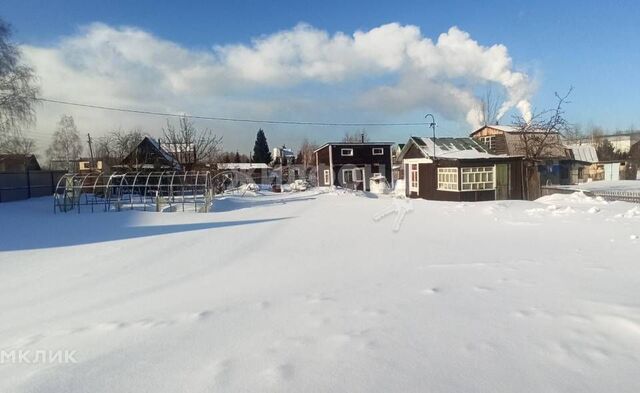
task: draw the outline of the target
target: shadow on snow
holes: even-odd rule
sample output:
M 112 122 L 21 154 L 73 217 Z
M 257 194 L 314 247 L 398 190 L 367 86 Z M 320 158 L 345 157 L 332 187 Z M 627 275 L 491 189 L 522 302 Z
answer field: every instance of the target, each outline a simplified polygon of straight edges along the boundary
M 215 200 L 211 212 L 224 212 L 248 208 L 272 205 L 285 205 L 294 202 L 308 201 L 317 199 L 314 197 L 278 198 L 274 199 L 263 199 L 247 197 L 248 198 L 228 198 L 224 197 Z
M 291 217 L 230 221 L 161 225 L 134 226 L 128 225 L 129 220 L 123 220 L 124 216 L 119 213 L 88 214 L 81 216 L 76 213 L 75 217 L 81 220 L 71 220 L 76 224 L 81 224 L 85 217 L 96 219 L 99 215 L 102 220 L 99 224 L 95 222 L 90 226 L 74 225 L 68 225 L 74 223 L 68 222 L 56 228 L 31 227 L 27 223 L 23 223 L 10 234 L 0 241 L 0 251 L 13 251 L 39 249 L 80 245 L 169 234 L 222 228 L 271 222 L 288 219 Z M 56 218 L 47 217 L 48 222 L 65 217 Z

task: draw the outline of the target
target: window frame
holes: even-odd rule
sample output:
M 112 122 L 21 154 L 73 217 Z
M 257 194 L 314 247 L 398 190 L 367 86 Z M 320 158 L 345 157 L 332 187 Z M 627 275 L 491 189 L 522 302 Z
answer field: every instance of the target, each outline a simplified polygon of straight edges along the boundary
M 479 191 L 494 191 L 496 188 L 495 165 L 491 166 L 469 167 L 460 167 L 460 192 Z M 486 176 L 483 181 L 483 175 L 486 174 Z M 469 186 L 465 189 L 468 184 Z M 473 180 L 469 179 L 473 178 Z
M 495 148 L 495 135 L 491 135 L 487 136 L 484 136 L 480 137 L 481 142 L 490 150 L 493 151 Z
M 437 191 L 456 192 L 460 191 L 459 173 L 460 174 L 458 167 L 438 167 L 436 180 L 437 180 Z
M 414 192 L 419 192 L 419 164 L 417 163 L 409 163 L 409 189 L 411 192 L 416 191 Z M 413 175 L 415 174 L 415 186 L 414 183 L 414 179 Z M 415 165 L 415 170 L 414 168 Z
M 354 155 L 354 149 L 352 148 L 341 148 L 341 156 L 346 157 L 350 157 Z M 350 153 L 349 154 L 345 154 L 345 151 L 350 151 Z
M 343 186 L 344 188 L 348 183 L 356 183 L 355 170 L 355 168 L 349 168 L 347 169 L 341 169 Z M 351 181 L 349 182 L 345 179 L 345 174 L 348 173 L 346 172 L 351 173 Z
M 379 147 L 376 147 L 372 148 L 372 155 L 376 156 L 383 155 L 384 155 L 384 148 Z M 380 153 L 376 153 L 376 150 L 380 151 L 378 152 Z
M 323 173 L 324 177 L 324 184 L 327 185 L 331 185 L 330 172 L 330 170 L 326 169 L 325 169 Z

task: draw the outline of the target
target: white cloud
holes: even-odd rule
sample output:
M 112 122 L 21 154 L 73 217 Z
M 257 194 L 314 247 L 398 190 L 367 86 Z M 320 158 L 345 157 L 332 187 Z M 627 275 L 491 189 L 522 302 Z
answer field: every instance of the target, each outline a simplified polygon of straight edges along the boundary
M 43 96 L 102 105 L 192 113 L 275 117 L 289 106 L 282 94 L 303 85 L 309 87 L 304 100 L 309 99 L 317 85 L 337 87 L 354 83 L 365 86 L 342 102 L 336 111 L 351 111 L 354 120 L 362 120 L 354 109 L 395 117 L 420 109 L 433 110 L 453 121 L 465 121 L 475 127 L 480 120 L 474 89 L 487 83 L 498 84 L 505 89 L 507 99 L 501 109 L 501 115 L 515 107 L 527 115 L 530 110 L 531 81 L 526 74 L 515 71 L 506 47 L 502 45 L 482 46 L 472 39 L 469 34 L 453 26 L 434 41 L 422 35 L 418 27 L 393 23 L 349 35 L 342 33 L 332 34 L 305 24 L 254 39 L 250 44 L 217 45 L 208 50 L 194 50 L 160 38 L 135 27 L 114 27 L 96 22 L 51 47 L 23 46 L 25 57 L 36 69 L 41 81 Z M 110 113 L 84 113 L 87 122 L 121 125 L 123 119 Z M 54 124 L 53 114 L 41 111 L 47 124 Z M 273 92 L 280 99 L 264 101 L 265 93 Z M 293 107 L 299 98 L 292 91 L 289 100 Z M 298 112 L 300 117 L 313 116 L 313 112 Z M 350 108 L 344 108 L 344 101 L 353 103 Z

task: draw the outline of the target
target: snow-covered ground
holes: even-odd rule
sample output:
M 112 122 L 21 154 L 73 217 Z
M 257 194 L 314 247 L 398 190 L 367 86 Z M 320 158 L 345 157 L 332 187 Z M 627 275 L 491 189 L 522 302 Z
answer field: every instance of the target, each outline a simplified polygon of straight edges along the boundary
M 393 205 L 391 200 L 347 193 L 310 191 L 296 194 L 231 197 L 216 201 L 215 212 L 209 214 L 137 212 L 53 214 L 51 198 L 0 204 L 0 351 L 74 351 L 74 362 L 1 362 L 0 392 L 330 392 L 639 392 L 640 385 L 640 205 L 593 199 L 580 194 L 548 196 L 537 202 L 511 201 L 476 203 L 452 203 L 415 200 L 397 232 L 392 231 L 394 215 L 375 222 L 373 217 Z

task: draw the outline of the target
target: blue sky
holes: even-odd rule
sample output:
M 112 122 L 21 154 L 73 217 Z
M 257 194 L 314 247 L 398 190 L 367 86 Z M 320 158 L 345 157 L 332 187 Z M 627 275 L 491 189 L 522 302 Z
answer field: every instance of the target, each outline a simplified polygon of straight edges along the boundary
M 348 36 L 358 30 L 366 31 L 391 22 L 419 27 L 422 35 L 433 40 L 454 25 L 482 45 L 504 44 L 513 62 L 513 70 L 528 74 L 536 88 L 531 98 L 532 107 L 540 109 L 553 104 L 553 92 L 574 86 L 572 103 L 567 109 L 568 120 L 585 125 L 596 124 L 611 129 L 626 129 L 631 126 L 640 127 L 638 104 L 640 97 L 640 6 L 638 2 L 556 1 L 525 2 L 521 1 L 397 1 L 391 2 L 335 1 L 284 1 L 276 2 L 254 1 L 187 2 L 150 1 L 120 2 L 3 0 L 0 15 L 15 27 L 14 39 L 22 44 L 42 48 L 55 46 L 65 37 L 73 37 L 82 27 L 98 21 L 112 27 L 133 26 L 154 36 L 194 51 L 209 51 L 214 45 L 251 44 L 250 39 L 292 29 L 301 21 L 330 34 L 343 31 Z M 359 80 L 328 87 L 305 81 L 292 90 L 298 94 L 308 88 L 334 95 L 370 83 Z M 432 108 L 388 116 L 385 120 L 419 121 L 419 116 Z M 459 134 L 466 128 L 459 120 L 445 120 L 441 122 L 446 133 Z M 301 130 L 277 128 L 276 143 L 303 134 Z M 351 110 L 349 114 L 340 114 L 338 120 L 361 121 L 366 114 Z M 402 140 L 412 130 L 393 130 L 389 139 Z M 325 135 L 327 140 L 345 130 L 334 130 Z M 269 89 L 259 89 L 259 97 L 269 97 Z M 278 112 L 279 116 L 296 114 L 296 109 Z M 240 138 L 230 137 L 230 147 L 240 143 Z M 321 116 L 325 121 L 330 114 L 318 112 L 309 115 Z M 204 114 L 226 115 L 211 108 Z M 288 93 L 280 91 L 273 96 L 282 97 Z M 77 97 L 82 101 L 91 101 L 89 97 Z M 312 94 L 306 99 L 313 100 L 317 97 Z M 48 126 L 43 124 L 40 133 Z M 324 135 L 313 138 L 322 140 Z

